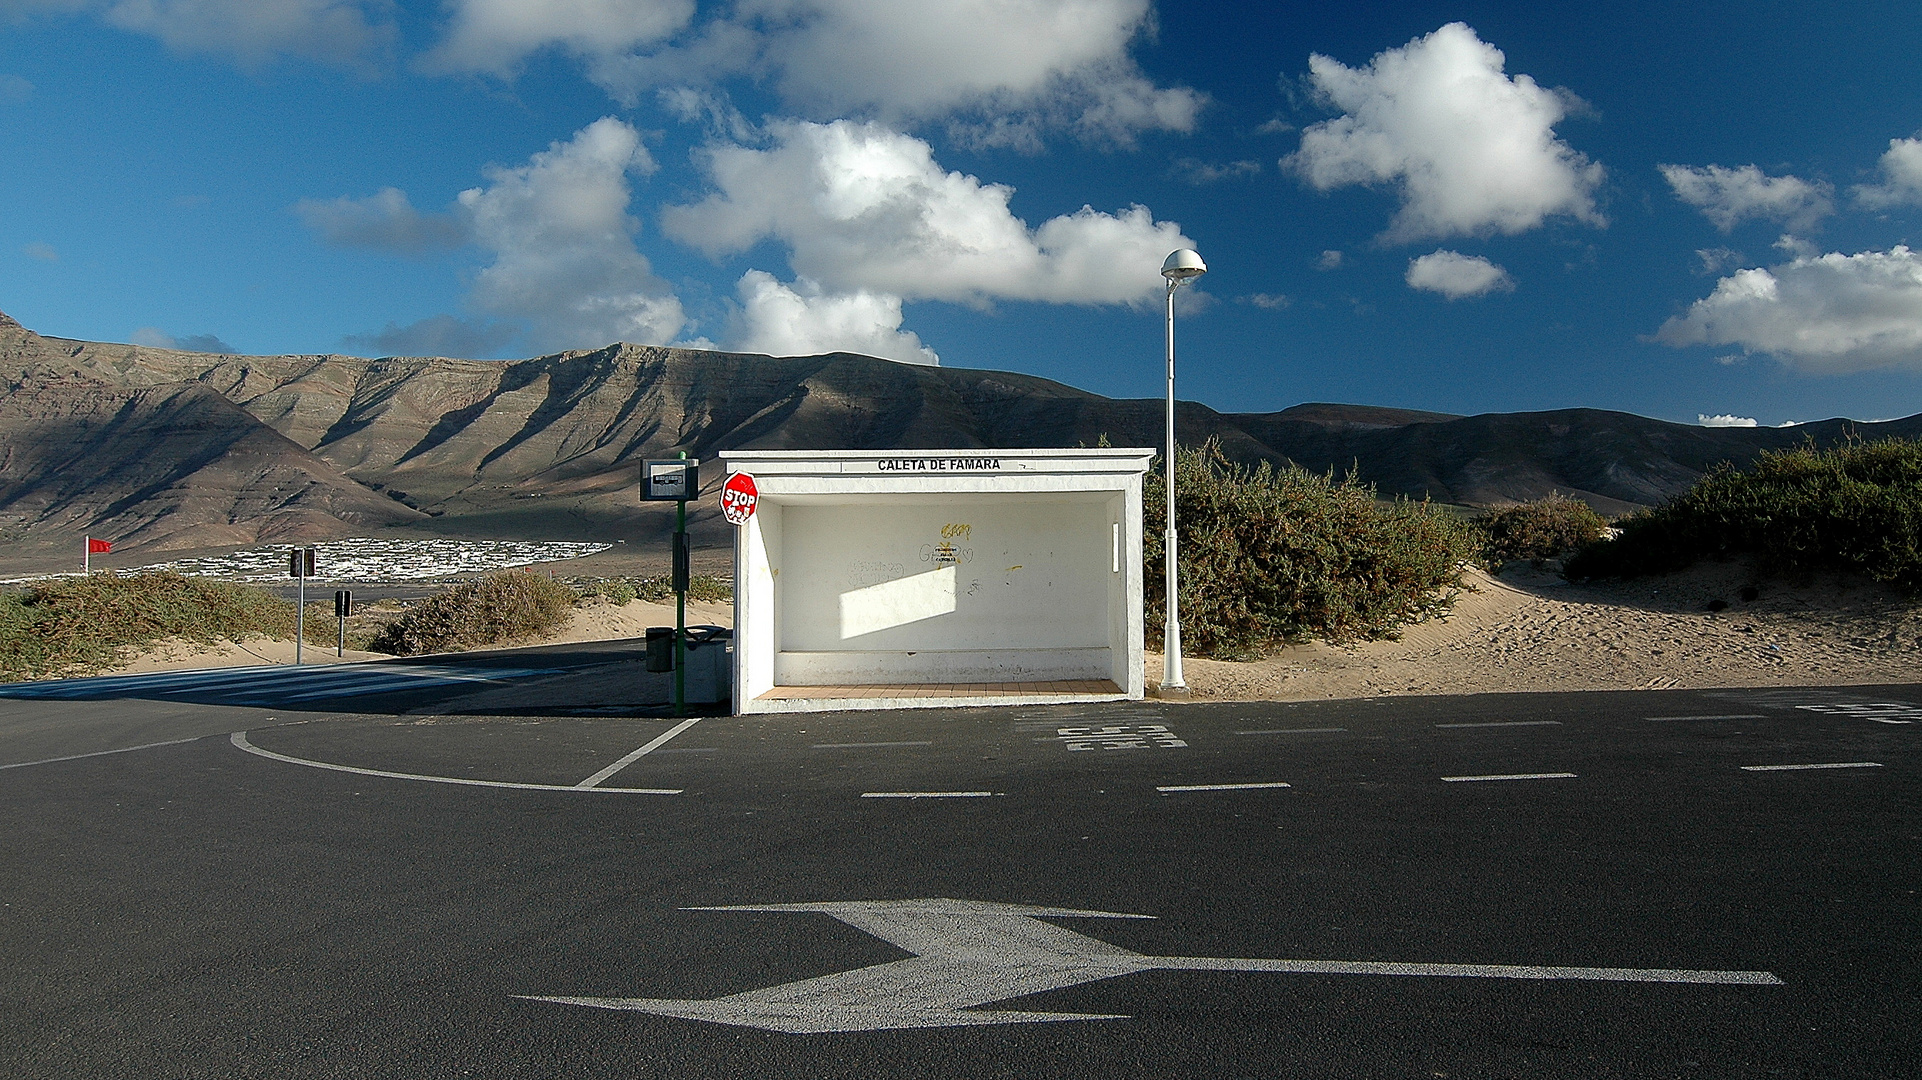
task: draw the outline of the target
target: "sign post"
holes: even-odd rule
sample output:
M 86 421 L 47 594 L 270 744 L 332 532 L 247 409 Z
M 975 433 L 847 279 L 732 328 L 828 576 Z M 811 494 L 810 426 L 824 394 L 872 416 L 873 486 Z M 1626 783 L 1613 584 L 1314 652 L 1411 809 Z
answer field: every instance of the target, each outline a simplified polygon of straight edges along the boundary
M 296 649 L 295 664 L 300 665 L 303 659 L 304 630 L 305 586 L 307 578 L 316 574 L 316 548 L 310 547 L 290 549 L 290 575 L 297 578 Z
M 678 717 L 686 712 L 686 642 L 685 601 L 690 579 L 691 560 L 686 528 L 686 503 L 689 498 L 698 496 L 698 460 L 688 458 L 684 450 L 674 459 L 643 462 L 643 500 L 672 500 L 677 502 L 676 528 L 673 536 L 671 584 L 676 596 L 676 622 L 674 642 L 674 712 Z

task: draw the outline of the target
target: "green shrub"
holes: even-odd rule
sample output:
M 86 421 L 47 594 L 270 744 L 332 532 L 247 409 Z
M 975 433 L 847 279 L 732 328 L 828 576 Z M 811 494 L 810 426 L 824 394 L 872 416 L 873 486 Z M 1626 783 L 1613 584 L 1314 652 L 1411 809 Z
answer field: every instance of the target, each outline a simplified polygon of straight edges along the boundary
M 409 608 L 370 643 L 371 650 L 403 655 L 452 651 L 517 642 L 550 634 L 565 624 L 574 604 L 574 591 L 544 575 L 524 570 L 497 573 L 476 581 L 458 584 Z
M 671 603 L 674 598 L 669 577 L 644 577 L 638 578 L 609 579 L 583 591 L 584 596 L 600 595 L 611 603 L 624 604 L 636 599 L 655 604 Z M 730 581 L 709 575 L 691 575 L 687 596 L 691 599 L 706 602 L 723 602 L 733 600 L 733 589 Z
M 1922 443 L 1902 438 L 1868 443 L 1857 442 L 1825 450 L 1810 447 L 1763 453 L 1747 471 L 1724 465 L 1710 471 L 1688 491 L 1658 507 L 1622 521 L 1620 537 L 1584 548 L 1565 568 L 1569 577 L 1623 577 L 1680 570 L 1705 557 L 1755 556 L 1761 573 L 1801 576 L 1821 569 L 1859 573 L 1913 596 L 1922 594 Z
M 127 650 L 173 636 L 201 643 L 258 636 L 292 638 L 294 631 L 294 606 L 262 588 L 211 581 L 164 571 L 123 576 L 105 571 L 81 578 L 54 579 L 0 597 L 0 681 L 86 673 L 116 664 Z
M 1489 511 L 1476 518 L 1474 523 L 1486 536 L 1484 556 L 1493 566 L 1512 561 L 1538 561 L 1557 557 L 1603 539 L 1608 530 L 1608 523 L 1584 502 L 1556 494 L 1545 498 Z
M 1213 440 L 1199 449 L 1180 449 L 1176 458 L 1183 647 L 1204 654 L 1243 656 L 1278 644 L 1318 637 L 1336 641 L 1394 636 L 1399 626 L 1445 612 L 1454 603 L 1466 565 L 1476 557 L 1477 534 L 1458 518 L 1425 502 L 1377 501 L 1372 485 L 1265 464 L 1253 469 L 1229 463 Z M 1144 548 L 1148 639 L 1160 645 L 1165 592 L 1164 545 L 1166 487 L 1158 464 L 1145 483 Z
M 734 594 L 732 582 L 709 575 L 691 575 L 687 594 L 690 599 L 706 602 L 723 602 L 732 601 Z

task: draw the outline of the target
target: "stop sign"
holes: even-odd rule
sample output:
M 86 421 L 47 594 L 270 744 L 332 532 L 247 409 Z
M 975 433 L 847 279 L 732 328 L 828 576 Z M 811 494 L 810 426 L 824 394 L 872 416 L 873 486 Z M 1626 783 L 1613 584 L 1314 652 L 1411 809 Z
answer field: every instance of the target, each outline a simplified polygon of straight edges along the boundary
M 747 473 L 737 472 L 730 475 L 724 483 L 721 494 L 721 504 L 724 516 L 729 523 L 739 526 L 745 524 L 755 511 L 758 500 L 758 489 L 752 476 Z

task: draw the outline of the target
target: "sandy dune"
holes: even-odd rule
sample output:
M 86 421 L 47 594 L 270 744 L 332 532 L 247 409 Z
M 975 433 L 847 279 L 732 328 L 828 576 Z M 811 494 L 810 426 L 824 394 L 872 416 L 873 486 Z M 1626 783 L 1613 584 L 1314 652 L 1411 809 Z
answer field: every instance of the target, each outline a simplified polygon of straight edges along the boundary
M 1753 601 L 1741 599 L 1749 577 L 1741 566 L 1720 564 L 1662 578 L 1598 585 L 1572 585 L 1551 574 L 1519 566 L 1495 578 L 1478 572 L 1451 617 L 1407 628 L 1401 639 L 1339 647 L 1315 642 L 1251 664 L 1185 659 L 1185 678 L 1197 700 L 1296 700 L 1396 695 L 1603 689 L 1649 689 L 1899 682 L 1915 680 L 1922 671 L 1922 610 L 1876 585 L 1825 578 L 1802 584 L 1762 582 Z M 1149 656 L 1149 682 L 1159 680 L 1161 657 Z

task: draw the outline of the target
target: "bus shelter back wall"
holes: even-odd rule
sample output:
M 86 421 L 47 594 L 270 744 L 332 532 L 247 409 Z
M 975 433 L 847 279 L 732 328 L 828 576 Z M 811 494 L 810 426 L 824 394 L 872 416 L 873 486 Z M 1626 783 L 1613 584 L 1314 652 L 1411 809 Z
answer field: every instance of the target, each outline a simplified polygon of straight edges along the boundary
M 784 652 L 1107 649 L 1110 645 L 1118 572 L 1120 493 L 1103 493 L 1101 498 L 1021 497 L 955 499 L 938 503 L 882 501 L 833 505 L 792 504 L 783 507 L 776 583 L 780 649 Z

